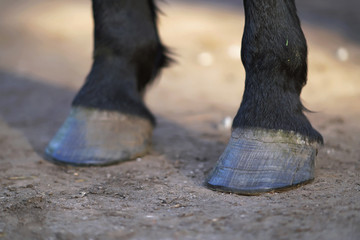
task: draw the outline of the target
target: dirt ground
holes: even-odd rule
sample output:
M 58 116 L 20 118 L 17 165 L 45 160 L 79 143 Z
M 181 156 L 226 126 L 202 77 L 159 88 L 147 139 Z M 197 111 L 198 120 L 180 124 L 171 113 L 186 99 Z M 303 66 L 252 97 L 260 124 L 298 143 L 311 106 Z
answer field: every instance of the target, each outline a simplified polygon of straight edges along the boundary
M 159 80 L 149 90 L 145 99 L 159 121 L 153 137 L 153 148 L 150 154 L 134 161 L 107 167 L 75 168 L 54 165 L 43 160 L 42 153 L 46 145 L 68 114 L 70 103 L 91 67 L 92 27 L 90 1 L 86 0 L 31 0 L 1 0 L 0 5 L 0 239 L 220 239 L 360 239 L 360 20 L 358 0 L 301 0 L 298 7 L 309 46 L 309 81 L 302 94 L 303 103 L 316 113 L 308 115 L 313 124 L 324 136 L 325 144 L 319 153 L 316 166 L 316 179 L 312 183 L 293 190 L 280 193 L 270 193 L 252 197 L 214 192 L 203 187 L 204 179 L 224 149 L 230 134 L 223 120 L 234 116 L 241 100 L 244 82 L 244 71 L 238 54 L 244 20 L 241 2 L 225 1 L 169 1 L 160 5 L 166 16 L 160 17 L 160 30 L 163 41 L 174 49 L 178 63 L 163 72 Z

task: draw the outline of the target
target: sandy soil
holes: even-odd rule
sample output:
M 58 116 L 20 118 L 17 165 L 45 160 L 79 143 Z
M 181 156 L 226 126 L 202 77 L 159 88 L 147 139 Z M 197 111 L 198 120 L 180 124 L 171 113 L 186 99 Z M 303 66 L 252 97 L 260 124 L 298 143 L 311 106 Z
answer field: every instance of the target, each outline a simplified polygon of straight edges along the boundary
M 148 92 L 146 101 L 159 120 L 153 139 L 153 149 L 149 155 L 135 161 L 107 167 L 78 168 L 57 166 L 43 160 L 42 151 L 67 115 L 71 101 L 89 69 L 91 63 L 92 25 L 89 0 L 20 1 L 2 0 L 0 5 L 0 239 L 355 239 L 360 239 L 360 81 L 359 0 L 348 0 L 346 4 L 333 0 L 299 0 L 299 8 L 309 45 L 309 82 L 302 95 L 305 105 L 318 113 L 308 115 L 313 124 L 325 137 L 325 145 L 319 152 L 316 169 L 316 179 L 313 183 L 290 191 L 250 197 L 214 192 L 203 187 L 203 180 L 225 147 L 230 132 L 222 123 L 225 118 L 234 116 L 241 99 L 244 82 L 244 73 L 238 53 L 244 20 L 241 4 L 226 0 L 219 5 L 210 1 L 171 1 L 167 4 L 161 4 L 166 16 L 161 17 L 160 26 L 161 34 L 166 44 L 175 49 L 178 64 L 164 71 L 161 77 Z

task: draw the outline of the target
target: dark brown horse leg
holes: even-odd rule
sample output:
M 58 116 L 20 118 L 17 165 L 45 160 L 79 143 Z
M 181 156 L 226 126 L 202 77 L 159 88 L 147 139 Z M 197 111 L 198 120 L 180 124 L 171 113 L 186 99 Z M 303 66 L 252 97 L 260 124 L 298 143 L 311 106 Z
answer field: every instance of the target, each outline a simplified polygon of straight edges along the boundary
M 153 127 L 155 123 L 154 118 L 143 102 L 142 95 L 147 85 L 156 75 L 159 70 L 167 64 L 166 50 L 160 42 L 156 27 L 156 8 L 152 0 L 93 0 L 93 11 L 95 27 L 94 35 L 95 40 L 93 65 L 84 85 L 74 99 L 70 114 L 63 125 L 49 144 L 45 152 L 48 159 L 57 163 L 85 166 L 90 165 L 106 165 L 128 160 L 144 155 L 150 147 Z
M 303 112 L 304 108 L 300 100 L 300 93 L 307 80 L 307 45 L 297 14 L 294 0 L 244 0 L 245 14 L 245 26 L 242 45 L 242 59 L 246 72 L 245 89 L 242 102 L 233 123 L 232 135 L 225 150 L 207 181 L 209 187 L 216 190 L 234 192 L 245 194 L 252 194 L 290 187 L 310 181 L 314 178 L 314 163 L 318 146 L 323 142 L 322 137 L 311 125 Z

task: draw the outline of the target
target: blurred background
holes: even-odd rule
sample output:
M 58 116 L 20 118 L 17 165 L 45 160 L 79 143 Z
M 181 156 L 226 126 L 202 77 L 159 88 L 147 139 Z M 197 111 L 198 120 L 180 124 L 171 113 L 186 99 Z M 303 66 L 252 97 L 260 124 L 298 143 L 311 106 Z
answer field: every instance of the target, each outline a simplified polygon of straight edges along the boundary
M 67 114 L 71 100 L 83 82 L 90 68 L 92 51 L 92 27 L 91 2 L 87 0 L 55 0 L 51 1 L 39 0 L 0 0 L 0 116 L 11 125 L 24 131 L 37 150 L 42 149 L 61 123 Z M 163 71 L 161 77 L 148 92 L 146 100 L 152 110 L 156 113 L 186 124 L 190 121 L 190 127 L 199 128 L 205 120 L 219 122 L 226 117 L 233 117 L 241 100 L 245 77 L 240 57 L 240 47 L 244 21 L 242 1 L 228 0 L 219 1 L 183 0 L 158 1 L 163 13 L 160 17 L 159 28 L 163 42 L 173 50 L 177 64 Z M 301 95 L 306 107 L 319 113 L 311 116 L 315 125 L 321 125 L 321 114 L 349 119 L 349 123 L 359 121 L 360 97 L 360 13 L 360 2 L 356 0 L 337 1 L 333 0 L 297 0 L 298 10 L 309 47 L 309 80 Z
M 35 148 L 42 149 L 66 115 L 71 101 L 76 92 L 82 84 L 91 64 L 92 44 L 92 29 L 91 0 L 55 0 L 51 1 L 39 0 L 0 0 L 0 114 L 8 123 L 27 132 L 31 139 L 35 137 Z M 219 121 L 226 116 L 234 116 L 241 100 L 245 75 L 240 59 L 240 47 L 244 21 L 242 1 L 232 0 L 215 1 L 187 0 L 178 0 L 158 1 L 164 14 L 160 16 L 159 27 L 163 42 L 172 49 L 178 62 L 164 72 L 147 94 L 147 101 L 151 109 L 157 113 L 176 119 L 180 116 L 199 114 L 207 116 L 214 121 Z M 360 2 L 356 0 L 337 1 L 333 0 L 297 0 L 299 14 L 309 45 L 309 81 L 303 91 L 302 98 L 307 107 L 322 114 L 340 115 L 352 119 L 359 116 L 360 82 L 360 13 Z M 194 117 L 201 122 L 205 119 Z

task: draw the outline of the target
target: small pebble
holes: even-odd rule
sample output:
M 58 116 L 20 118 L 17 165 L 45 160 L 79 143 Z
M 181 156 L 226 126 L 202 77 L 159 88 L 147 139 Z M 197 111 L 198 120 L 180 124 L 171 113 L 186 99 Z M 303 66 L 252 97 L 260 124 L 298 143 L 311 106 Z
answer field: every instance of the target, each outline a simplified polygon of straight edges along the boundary
M 199 54 L 197 58 L 198 62 L 201 66 L 207 67 L 212 65 L 214 61 L 214 58 L 212 54 L 208 52 L 203 52 Z
M 232 117 L 228 116 L 224 118 L 221 122 L 218 127 L 221 129 L 225 129 L 226 130 L 231 129 L 233 120 Z
M 227 52 L 229 57 L 232 59 L 236 60 L 240 60 L 241 48 L 239 45 L 237 45 L 233 44 L 235 45 L 230 45 Z
M 82 198 L 86 196 L 88 194 L 85 192 L 80 192 L 80 198 Z
M 339 47 L 336 53 L 338 59 L 343 62 L 347 61 L 349 58 L 349 53 L 347 49 L 343 47 Z

